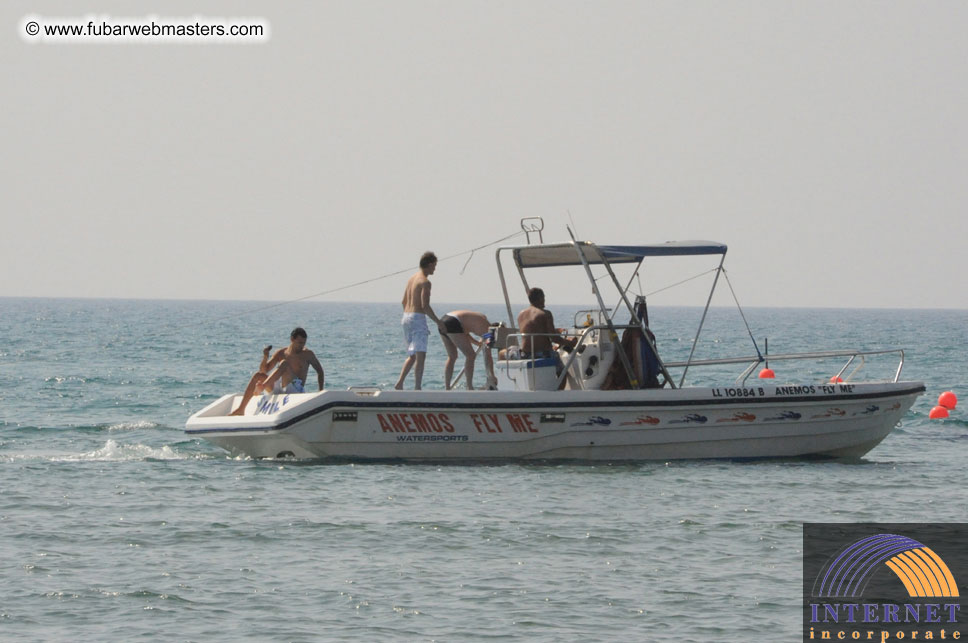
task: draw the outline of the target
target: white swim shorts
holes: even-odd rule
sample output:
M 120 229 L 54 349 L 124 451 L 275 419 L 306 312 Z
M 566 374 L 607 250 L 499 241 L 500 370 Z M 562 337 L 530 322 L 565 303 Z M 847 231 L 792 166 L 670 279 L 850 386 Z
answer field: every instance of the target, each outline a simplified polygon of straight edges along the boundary
M 273 389 L 273 394 L 281 394 L 304 393 L 304 385 L 301 379 L 295 378 L 286 386 L 282 388 L 281 379 L 275 381 Z
M 427 352 L 429 332 L 426 319 L 426 315 L 422 313 L 404 313 L 401 323 L 403 328 L 408 355 L 413 355 L 417 352 Z

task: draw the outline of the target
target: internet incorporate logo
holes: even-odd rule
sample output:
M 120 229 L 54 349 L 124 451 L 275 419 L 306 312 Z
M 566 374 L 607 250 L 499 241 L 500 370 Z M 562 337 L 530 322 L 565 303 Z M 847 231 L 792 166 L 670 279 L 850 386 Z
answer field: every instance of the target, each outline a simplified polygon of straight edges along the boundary
M 845 548 L 823 569 L 817 580 L 819 587 L 815 585 L 813 595 L 817 597 L 861 597 L 867 582 L 883 563 L 901 580 L 910 597 L 959 597 L 958 589 L 952 574 L 945 562 L 931 549 L 918 541 L 905 536 L 893 534 L 879 534 L 858 540 Z
M 804 596 L 803 611 L 804 641 L 830 640 L 897 641 L 957 640 L 961 638 L 961 596 L 967 589 L 956 581 L 968 579 L 968 524 L 928 524 L 805 523 L 804 528 Z

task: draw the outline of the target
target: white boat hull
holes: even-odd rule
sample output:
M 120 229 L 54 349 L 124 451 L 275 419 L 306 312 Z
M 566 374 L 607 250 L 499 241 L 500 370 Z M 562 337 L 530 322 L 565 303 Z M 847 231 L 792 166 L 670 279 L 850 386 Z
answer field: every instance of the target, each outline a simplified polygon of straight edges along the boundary
M 187 423 L 186 434 L 208 440 L 235 454 L 261 458 L 291 457 L 316 459 L 440 461 L 539 460 L 632 461 L 718 458 L 859 457 L 867 453 L 890 433 L 925 388 L 921 382 L 876 383 L 791 386 L 774 385 L 622 391 L 573 391 L 519 392 L 493 391 L 328 391 L 312 394 L 264 396 L 251 401 L 244 416 L 228 417 L 239 396 L 227 395 L 192 416 Z

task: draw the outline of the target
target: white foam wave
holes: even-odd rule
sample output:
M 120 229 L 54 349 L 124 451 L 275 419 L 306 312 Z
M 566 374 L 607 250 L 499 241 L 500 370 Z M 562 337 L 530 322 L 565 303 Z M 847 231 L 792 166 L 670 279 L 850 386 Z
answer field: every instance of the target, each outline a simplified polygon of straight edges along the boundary
M 145 420 L 133 422 L 123 422 L 106 427 L 108 431 L 121 431 L 158 428 L 159 424 Z
M 60 384 L 66 382 L 76 382 L 85 383 L 88 381 L 84 378 L 79 376 L 49 376 L 44 379 L 45 383 L 51 383 Z
M 140 461 L 149 459 L 164 460 L 187 460 L 190 456 L 178 453 L 168 445 L 157 448 L 139 444 L 121 444 L 110 438 L 103 447 L 90 452 L 56 458 L 51 459 L 55 461 L 110 461 L 114 462 L 127 461 Z

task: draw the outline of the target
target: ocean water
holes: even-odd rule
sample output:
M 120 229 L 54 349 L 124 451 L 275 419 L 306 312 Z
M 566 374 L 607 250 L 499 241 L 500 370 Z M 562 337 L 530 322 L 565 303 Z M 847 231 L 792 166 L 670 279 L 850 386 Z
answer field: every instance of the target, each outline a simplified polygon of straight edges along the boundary
M 242 390 L 267 343 L 284 346 L 293 325 L 305 326 L 332 389 L 361 384 L 391 387 L 404 358 L 397 304 L 303 303 L 269 307 L 257 303 L 85 300 L 0 299 L 0 640 L 345 641 L 372 640 L 429 641 L 792 641 L 800 638 L 802 521 L 964 522 L 968 412 L 960 406 L 946 422 L 927 419 L 940 391 L 954 390 L 968 408 L 968 311 L 750 309 L 745 312 L 759 341 L 768 336 L 772 353 L 841 348 L 905 348 L 904 379 L 923 380 L 928 388 L 892 435 L 862 460 L 806 461 L 458 465 L 352 464 L 247 460 L 183 434 L 185 418 L 228 391 Z M 696 356 L 754 353 L 740 318 L 728 309 L 713 309 Z M 686 358 L 699 310 L 660 308 L 651 313 L 665 359 Z M 443 348 L 431 343 L 425 386 L 441 388 Z M 872 360 L 863 371 L 882 378 L 892 376 L 896 360 Z M 728 373 L 695 371 L 691 381 L 705 384 Z M 823 378 L 828 366 L 808 365 L 808 377 Z M 774 363 L 779 379 L 793 376 L 786 363 Z M 552 307 L 561 325 L 575 310 Z M 501 318 L 499 306 L 480 306 L 493 318 Z

